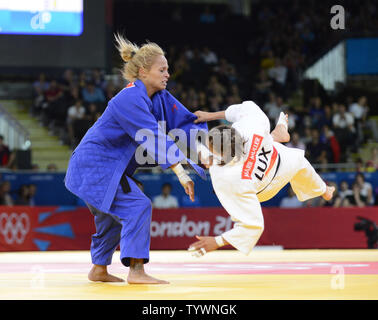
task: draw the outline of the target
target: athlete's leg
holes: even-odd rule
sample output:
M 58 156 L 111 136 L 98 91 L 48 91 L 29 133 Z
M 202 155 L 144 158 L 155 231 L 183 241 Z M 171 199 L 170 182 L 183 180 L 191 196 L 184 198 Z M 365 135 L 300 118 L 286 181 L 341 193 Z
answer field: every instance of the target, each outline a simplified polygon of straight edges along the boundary
M 324 200 L 329 200 L 332 198 L 334 187 L 328 187 L 322 179 L 316 172 L 307 159 L 303 157 L 303 168 L 298 171 L 295 175 L 290 181 L 293 190 L 300 201 L 305 201 L 309 199 L 314 198 L 318 196 L 323 196 Z
M 129 192 L 125 193 L 120 185 L 117 191 L 116 197 L 110 210 L 110 212 L 118 217 L 122 226 L 120 244 L 121 256 L 121 260 L 124 265 L 130 268 L 128 278 L 128 283 L 138 283 L 157 284 L 168 283 L 168 282 L 154 278 L 146 274 L 144 270 L 144 264 L 149 261 L 150 237 L 150 230 L 152 211 L 152 207 L 150 199 L 143 193 L 133 180 L 127 177 L 130 188 Z
M 93 266 L 88 275 L 89 280 L 93 281 L 112 282 L 123 282 L 124 280 L 107 273 L 107 265 L 111 264 L 113 254 L 119 244 L 121 229 L 121 224 L 116 219 L 109 214 L 102 212 L 88 204 L 89 209 L 94 216 L 96 232 L 92 237 L 91 248 L 91 254 Z

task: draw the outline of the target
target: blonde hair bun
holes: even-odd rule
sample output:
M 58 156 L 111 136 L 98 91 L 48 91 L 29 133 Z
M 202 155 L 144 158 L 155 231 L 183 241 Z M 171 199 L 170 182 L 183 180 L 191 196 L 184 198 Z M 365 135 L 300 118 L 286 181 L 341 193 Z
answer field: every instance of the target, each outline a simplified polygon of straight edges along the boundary
M 118 33 L 115 36 L 116 46 L 119 52 L 122 59 L 125 63 L 122 70 L 122 74 L 125 79 L 130 82 L 133 82 L 137 80 L 139 76 L 139 71 L 141 67 L 147 70 L 150 69 L 157 56 L 162 55 L 164 56 L 164 51 L 156 43 L 148 42 L 148 41 L 140 47 L 133 43 L 128 40 Z

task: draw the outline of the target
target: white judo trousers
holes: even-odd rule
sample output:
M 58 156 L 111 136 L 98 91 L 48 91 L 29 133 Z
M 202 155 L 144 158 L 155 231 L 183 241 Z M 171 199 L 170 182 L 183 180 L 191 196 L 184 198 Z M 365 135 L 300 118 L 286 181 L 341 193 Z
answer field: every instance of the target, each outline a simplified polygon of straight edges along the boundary
M 209 168 L 214 190 L 220 202 L 235 223 L 232 229 L 223 233 L 222 237 L 234 247 L 245 254 L 249 254 L 259 239 L 264 229 L 264 221 L 260 203 L 268 200 L 275 196 L 286 184 L 290 183 L 296 195 L 301 202 L 322 195 L 326 190 L 326 185 L 304 156 L 304 151 L 296 148 L 289 148 L 278 142 L 274 142 L 270 132 L 269 120 L 261 109 L 250 100 L 241 104 L 228 107 L 226 111 L 226 120 L 233 122 L 233 126 L 241 135 L 245 142 L 245 149 L 246 157 L 238 161 L 233 161 L 223 166 L 215 164 Z

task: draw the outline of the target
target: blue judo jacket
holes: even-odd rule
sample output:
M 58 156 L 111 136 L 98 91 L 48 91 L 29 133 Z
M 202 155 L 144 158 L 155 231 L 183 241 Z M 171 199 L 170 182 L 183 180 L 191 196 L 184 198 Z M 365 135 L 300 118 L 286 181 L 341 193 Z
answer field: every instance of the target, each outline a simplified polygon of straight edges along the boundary
M 109 101 L 108 105 L 103 114 L 87 132 L 80 143 L 73 152 L 71 156 L 65 178 L 66 188 L 86 202 L 104 212 L 109 210 L 114 199 L 121 178 L 124 173 L 131 176 L 140 165 L 136 159 L 137 146 L 141 145 L 150 157 L 164 169 L 186 158 L 186 157 L 167 133 L 171 130 L 177 128 L 185 130 L 188 143 L 190 138 L 190 130 L 207 130 L 206 123 L 196 124 L 192 123 L 197 117 L 190 112 L 175 98 L 166 90 L 159 91 L 151 99 L 147 96 L 147 91 L 142 81 L 138 80 L 130 84 Z M 201 168 L 191 164 L 200 175 L 205 175 Z M 158 121 L 165 121 L 165 128 L 159 125 Z

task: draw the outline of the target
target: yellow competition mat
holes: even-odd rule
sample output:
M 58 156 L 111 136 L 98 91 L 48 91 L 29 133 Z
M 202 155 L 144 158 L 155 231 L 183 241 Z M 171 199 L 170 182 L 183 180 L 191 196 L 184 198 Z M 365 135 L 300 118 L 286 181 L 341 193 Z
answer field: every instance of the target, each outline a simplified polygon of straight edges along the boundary
M 130 285 L 126 283 L 109 283 L 91 282 L 86 278 L 91 266 L 90 251 L 27 252 L 0 253 L 0 299 L 56 299 L 60 300 L 73 299 L 175 300 L 231 300 L 312 299 L 378 299 L 378 250 L 266 250 L 257 248 L 248 257 L 236 251 L 226 250 L 211 252 L 200 258 L 193 257 L 186 251 L 151 251 L 150 262 L 144 266 L 146 271 L 153 276 L 170 281 L 169 285 Z M 109 272 L 124 279 L 127 278 L 128 269 L 121 264 L 118 251 L 114 254 L 112 265 L 108 267 Z

